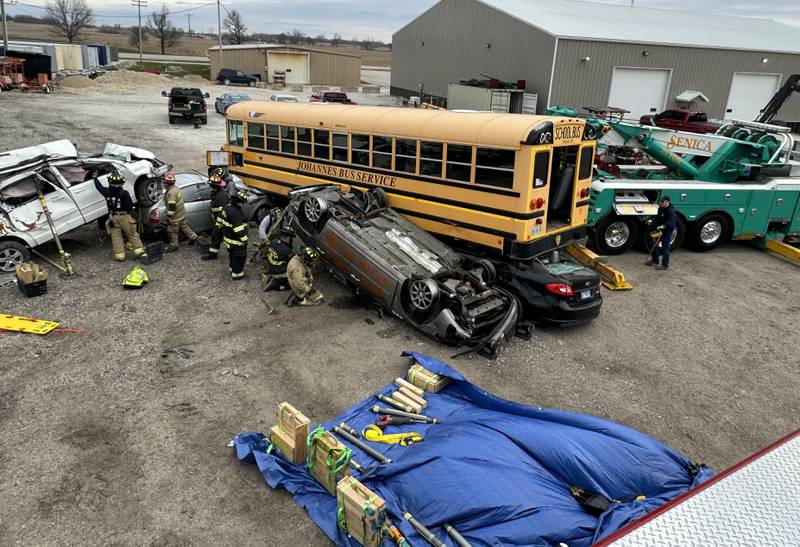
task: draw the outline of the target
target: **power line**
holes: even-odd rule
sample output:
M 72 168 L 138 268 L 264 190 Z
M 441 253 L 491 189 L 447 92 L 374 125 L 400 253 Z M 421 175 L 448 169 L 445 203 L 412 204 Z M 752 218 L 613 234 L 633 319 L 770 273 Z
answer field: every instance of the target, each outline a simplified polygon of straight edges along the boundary
M 216 2 L 211 2 L 197 6 L 181 10 L 170 12 L 170 16 L 193 11 L 214 5 Z M 113 18 L 137 18 L 137 15 L 114 15 L 93 13 L 94 17 Z M 46 11 L 46 7 L 20 2 L 18 2 L 13 5 L 20 6 L 24 6 L 44 11 Z

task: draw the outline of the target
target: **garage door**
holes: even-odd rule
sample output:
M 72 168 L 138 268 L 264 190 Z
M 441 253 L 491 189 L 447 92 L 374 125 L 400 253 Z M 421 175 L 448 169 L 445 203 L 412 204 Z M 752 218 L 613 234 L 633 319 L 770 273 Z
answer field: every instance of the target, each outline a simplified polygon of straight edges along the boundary
M 608 102 L 609 106 L 623 108 L 632 112 L 626 116 L 637 120 L 643 115 L 659 112 L 664 109 L 666 100 L 671 71 L 663 69 L 625 68 L 615 67 Z
M 776 92 L 780 84 L 781 76 L 777 74 L 734 73 L 726 111 L 726 119 L 754 120 Z
M 271 76 L 278 72 L 285 72 L 287 84 L 310 84 L 309 57 L 308 53 L 296 53 L 270 52 L 268 55 L 268 65 Z

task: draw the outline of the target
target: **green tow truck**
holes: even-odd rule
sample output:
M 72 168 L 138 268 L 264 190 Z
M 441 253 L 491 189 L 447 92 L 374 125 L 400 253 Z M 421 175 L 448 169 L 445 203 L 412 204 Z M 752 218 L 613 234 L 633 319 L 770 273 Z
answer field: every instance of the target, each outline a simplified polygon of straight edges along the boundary
M 619 254 L 629 249 L 634 243 L 646 241 L 647 231 L 645 221 L 656 213 L 660 198 L 668 194 L 677 212 L 677 224 L 671 243 L 671 249 L 686 243 L 698 251 L 709 251 L 729 239 L 752 239 L 758 243 L 796 259 L 800 251 L 783 243 L 800 235 L 800 161 L 792 157 L 797 155 L 795 140 L 786 128 L 757 122 L 735 122 L 736 127 L 727 132 L 728 136 L 714 136 L 721 141 L 712 154 L 678 156 L 668 145 L 654 138 L 652 127 L 602 121 L 607 130 L 615 131 L 627 143 L 633 143 L 654 161 L 651 165 L 620 165 L 617 175 L 598 171 L 591 188 L 588 222 L 592 246 L 599 252 L 609 255 Z

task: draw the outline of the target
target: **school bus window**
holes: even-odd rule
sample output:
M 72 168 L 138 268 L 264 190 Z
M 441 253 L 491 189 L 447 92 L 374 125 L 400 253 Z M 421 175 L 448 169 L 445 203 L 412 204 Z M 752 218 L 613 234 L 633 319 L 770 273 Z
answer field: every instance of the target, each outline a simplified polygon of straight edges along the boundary
M 329 160 L 330 158 L 330 131 L 326 129 L 314 129 L 314 158 Z
M 274 124 L 266 124 L 266 140 L 267 150 L 272 151 L 280 151 L 279 142 L 280 133 L 279 130 L 279 126 Z
M 351 152 L 352 158 L 351 162 L 358 165 L 369 166 L 369 135 L 363 134 L 357 134 L 353 133 L 351 136 Z
M 312 132 L 311 128 L 297 127 L 297 154 L 310 157 L 311 156 L 312 144 L 311 142 L 312 138 Z
M 547 185 L 550 160 L 550 155 L 548 151 L 538 151 L 534 159 L 533 182 L 533 188 L 541 188 Z
M 405 139 L 397 138 L 395 141 L 395 171 L 410 173 L 416 173 L 417 140 L 411 139 Z
M 476 155 L 476 168 L 475 183 L 508 188 L 512 188 L 514 180 L 514 165 L 515 151 L 501 149 L 482 147 L 478 147 Z
M 472 159 L 472 146 L 447 143 L 447 150 L 446 178 L 452 180 L 470 182 Z
M 248 147 L 262 150 L 265 149 L 264 129 L 264 125 L 259 123 L 247 123 L 248 138 Z
M 420 141 L 420 174 L 442 178 L 443 143 L 426 141 Z
M 295 154 L 295 127 L 291 126 L 281 126 L 281 149 L 283 153 L 291 154 Z
M 348 162 L 348 133 L 333 132 L 333 161 Z
M 228 141 L 230 145 L 235 146 L 244 146 L 243 122 L 239 121 L 228 120 Z
M 581 149 L 581 155 L 579 169 L 579 175 L 578 180 L 583 180 L 588 178 L 592 175 L 593 161 L 592 147 L 588 146 Z
M 372 165 L 374 168 L 387 169 L 391 169 L 392 149 L 392 138 L 383 136 L 373 136 Z

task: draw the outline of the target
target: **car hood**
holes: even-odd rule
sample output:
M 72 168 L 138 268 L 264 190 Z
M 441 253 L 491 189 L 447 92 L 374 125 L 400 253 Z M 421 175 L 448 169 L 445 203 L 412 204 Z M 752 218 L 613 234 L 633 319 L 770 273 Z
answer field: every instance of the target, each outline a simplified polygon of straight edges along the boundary
M 21 168 L 34 165 L 47 159 L 62 158 L 72 158 L 77 157 L 77 151 L 74 145 L 68 139 L 58 140 L 30 147 L 13 150 L 6 152 L 0 154 L 0 173 L 9 172 Z
M 149 160 L 155 159 L 155 155 L 153 153 L 143 149 L 111 143 L 107 143 L 103 153 L 104 156 L 120 157 L 127 161 L 132 161 L 144 159 Z

